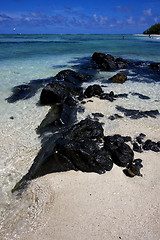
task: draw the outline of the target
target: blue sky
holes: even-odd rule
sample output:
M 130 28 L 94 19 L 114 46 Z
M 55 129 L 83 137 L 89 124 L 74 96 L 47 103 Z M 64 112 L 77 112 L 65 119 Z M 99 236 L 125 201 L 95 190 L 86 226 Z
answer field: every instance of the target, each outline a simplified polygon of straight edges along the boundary
M 0 33 L 63 33 L 96 33 L 94 34 L 103 33 L 118 33 L 122 34 L 133 33 L 141 33 L 152 25 L 160 22 L 160 0 L 136 0 L 132 1 L 120 0 L 91 0 L 51 0 L 3 0 L 0 5 Z

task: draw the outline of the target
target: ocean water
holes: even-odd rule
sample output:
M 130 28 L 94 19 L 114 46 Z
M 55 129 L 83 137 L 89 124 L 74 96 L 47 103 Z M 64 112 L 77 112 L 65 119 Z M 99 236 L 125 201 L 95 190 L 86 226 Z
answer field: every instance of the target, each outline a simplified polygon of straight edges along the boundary
M 17 198 L 11 194 L 11 190 L 15 184 L 29 169 L 33 161 L 41 146 L 41 140 L 36 133 L 36 129 L 44 118 L 50 108 L 47 106 L 40 107 L 38 103 L 40 94 L 42 87 L 37 91 L 33 97 L 10 103 L 6 99 L 11 95 L 13 86 L 29 83 L 34 80 L 38 84 L 41 79 L 46 79 L 56 75 L 60 70 L 68 69 L 79 70 L 79 66 L 87 64 L 93 53 L 97 51 L 108 53 L 112 55 L 116 58 L 121 57 L 128 60 L 135 61 L 144 61 L 138 69 L 122 69 L 128 74 L 128 80 L 123 84 L 108 83 L 108 78 L 123 70 L 105 72 L 97 71 L 94 75 L 93 82 L 101 85 L 106 92 L 114 91 L 114 93 L 119 94 L 124 93 L 128 94 L 128 98 L 119 99 L 114 104 L 101 101 L 102 105 L 92 107 L 88 104 L 84 113 L 79 113 L 76 117 L 80 120 L 98 110 L 107 116 L 103 118 L 106 133 L 121 133 L 121 127 L 126 122 L 132 127 L 133 120 L 115 121 L 109 121 L 108 117 L 115 113 L 116 104 L 128 109 L 137 109 L 142 111 L 149 110 L 158 110 L 160 113 L 160 76 L 157 72 L 147 68 L 146 65 L 150 62 L 160 62 L 160 41 L 159 37 L 138 35 L 124 35 L 124 40 L 122 40 L 122 35 L 33 35 L 16 35 L 0 35 L 0 87 L 1 91 L 0 98 L 0 116 L 1 148 L 0 173 L 1 177 L 0 186 L 1 226 L 11 223 L 18 212 L 21 213 L 23 208 L 29 206 L 31 199 L 27 202 L 21 203 L 21 207 L 17 210 Z M 139 124 L 139 129 L 144 129 L 146 123 L 147 132 L 160 131 L 159 116 L 156 119 L 152 118 L 137 120 L 134 126 Z M 149 97 L 149 99 L 141 99 L 136 93 Z M 92 82 L 85 82 L 82 87 L 86 88 Z M 11 239 L 11 235 L 5 235 L 5 239 Z M 14 225 L 11 233 L 14 235 Z M 15 235 L 12 239 L 18 239 Z

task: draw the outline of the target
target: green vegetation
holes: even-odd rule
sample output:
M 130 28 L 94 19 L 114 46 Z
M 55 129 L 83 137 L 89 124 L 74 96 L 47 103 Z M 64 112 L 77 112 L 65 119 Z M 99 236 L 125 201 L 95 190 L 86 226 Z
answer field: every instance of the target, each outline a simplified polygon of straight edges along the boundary
M 148 29 L 143 32 L 143 34 L 160 34 L 160 23 L 153 25 Z

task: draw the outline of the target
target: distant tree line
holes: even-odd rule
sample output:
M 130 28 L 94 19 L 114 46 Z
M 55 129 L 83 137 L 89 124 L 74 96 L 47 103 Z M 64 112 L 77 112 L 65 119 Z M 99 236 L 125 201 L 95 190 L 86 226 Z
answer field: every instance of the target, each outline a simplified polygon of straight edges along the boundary
M 160 23 L 153 25 L 148 29 L 143 32 L 143 34 L 160 34 Z

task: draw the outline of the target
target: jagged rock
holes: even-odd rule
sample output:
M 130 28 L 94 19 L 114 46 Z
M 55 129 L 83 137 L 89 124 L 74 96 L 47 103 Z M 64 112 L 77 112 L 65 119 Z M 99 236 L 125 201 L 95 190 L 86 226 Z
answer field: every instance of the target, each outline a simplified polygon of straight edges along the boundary
M 142 144 L 144 142 L 142 141 L 146 135 L 142 133 L 140 133 L 139 136 L 136 137 L 136 141 L 140 144 Z
M 124 142 L 132 142 L 132 138 L 129 136 L 121 136 L 124 140 Z
M 57 142 L 56 149 L 57 156 L 55 157 L 57 158 L 61 161 L 62 157 L 66 161 L 67 159 L 67 162 L 71 162 L 74 167 L 74 170 L 80 170 L 86 172 L 90 172 L 105 173 L 103 172 L 112 170 L 113 162 L 109 154 L 106 153 L 106 151 L 100 148 L 95 141 L 91 140 L 76 141 L 74 140 L 70 141 L 62 140 L 59 142 Z
M 143 149 L 146 150 L 151 150 L 157 152 L 159 152 L 160 151 L 159 142 L 157 143 L 149 139 L 145 141 L 143 145 Z
M 102 96 L 100 95 L 104 92 L 103 91 L 102 89 L 99 85 L 96 84 L 88 86 L 84 93 L 84 97 L 85 96 L 89 98 L 95 96 Z
M 115 100 L 114 97 L 114 92 L 112 91 L 109 93 L 103 93 L 100 95 L 100 99 L 107 100 L 108 100 L 112 102 Z
M 134 154 L 132 150 L 129 145 L 127 145 L 124 141 L 123 137 L 122 137 L 119 135 L 116 135 L 112 136 L 108 136 L 104 138 L 104 146 L 105 150 L 109 152 L 111 155 L 113 162 L 119 166 L 126 167 L 129 163 L 133 161 Z
M 117 73 L 117 74 L 110 78 L 108 79 L 110 80 L 114 83 L 124 83 L 127 79 L 127 75 L 124 73 Z
M 142 176 L 142 173 L 141 175 L 140 170 L 143 166 L 142 164 L 142 160 L 140 159 L 136 159 L 134 160 L 128 164 L 127 168 L 124 170 L 124 172 L 127 176 L 134 177 L 135 175 L 140 176 Z
M 73 100 L 72 96 L 76 95 L 79 96 L 83 93 L 82 88 L 69 86 L 64 82 L 56 81 L 50 83 L 45 87 L 44 87 L 41 93 L 40 98 L 40 103 L 46 105 L 51 105 L 57 103 L 61 104 L 65 102 L 65 101 L 72 105 L 74 100 Z
M 148 66 L 152 69 L 153 69 L 157 70 L 160 74 L 160 63 L 152 63 Z
M 77 141 L 85 139 L 92 140 L 98 140 L 104 137 L 103 129 L 101 123 L 97 122 L 99 121 L 94 121 L 88 118 L 85 118 L 87 119 L 81 121 L 77 124 L 72 127 L 71 129 L 64 134 L 64 138 L 67 140 L 73 140 Z
M 75 84 L 79 84 L 77 83 L 85 81 L 85 77 L 83 75 L 76 72 L 72 70 L 68 69 L 67 70 L 63 70 L 59 72 L 56 76 L 56 79 L 59 80 L 63 81 L 68 82 L 75 85 Z
M 50 83 L 45 87 L 43 89 L 40 96 L 40 103 L 43 104 L 47 104 L 64 103 L 67 98 L 67 97 L 69 94 L 69 89 L 67 85 L 65 83 L 61 82 L 54 82 Z
M 117 114 L 113 114 L 115 115 L 110 115 L 112 116 L 108 117 L 108 119 L 113 120 L 123 118 L 123 117 Z
M 60 137 L 57 136 L 54 141 L 50 138 L 45 144 L 39 153 L 30 169 L 26 175 L 22 179 L 19 183 L 17 183 L 13 191 L 19 190 L 22 186 L 23 187 L 26 181 L 30 180 L 49 173 L 62 171 L 75 170 L 79 170 L 87 172 L 92 172 L 103 173 L 111 170 L 113 166 L 113 162 L 110 155 L 100 144 L 102 142 L 102 138 L 104 137 L 102 125 L 98 121 L 94 121 L 88 118 L 76 124 L 68 130 L 62 133 Z
M 128 67 L 129 64 L 132 64 L 130 62 L 122 58 L 117 58 L 115 61 L 118 67 L 118 68 L 122 69 L 120 68 L 124 68 Z
M 141 147 L 138 143 L 134 142 L 133 145 L 133 150 L 137 152 L 142 153 L 143 152 Z
M 64 159 L 70 159 L 66 161 L 69 162 L 69 161 L 75 166 L 75 170 L 79 170 L 89 172 L 93 171 L 94 172 L 103 173 L 103 172 L 111 170 L 112 166 L 113 166 L 113 162 L 110 156 L 103 148 L 99 147 L 99 141 L 104 137 L 102 125 L 97 121 L 94 121 L 88 118 L 84 120 L 83 120 L 74 126 L 64 134 L 62 138 L 58 140 L 55 148 L 56 154 L 56 158 L 60 158 L 60 162 L 61 161 L 61 157 Z
M 42 104 L 47 104 L 51 105 L 57 103 L 61 104 L 65 102 L 69 104 L 70 105 L 75 105 L 74 99 L 71 97 L 75 96 L 79 96 L 79 99 L 83 94 L 83 89 L 80 87 L 78 86 L 82 83 L 81 82 L 85 80 L 85 77 L 72 70 L 62 70 L 64 71 L 60 71 L 55 77 L 52 82 L 51 82 L 43 88 L 42 93 L 41 91 L 40 102 Z
M 96 67 L 103 70 L 111 70 L 111 69 L 113 70 L 118 68 L 115 62 L 115 60 L 113 56 L 109 54 L 106 55 L 105 53 L 95 52 L 92 56 L 92 60 L 96 63 Z
M 132 64 L 130 62 L 122 58 L 119 58 L 115 59 L 112 55 L 99 52 L 95 52 L 92 56 L 92 60 L 96 63 L 96 66 L 95 67 L 102 70 L 109 71 L 107 70 L 112 70 L 124 68 L 128 67 L 129 64 Z

